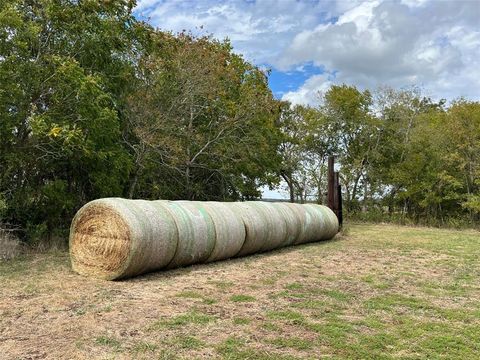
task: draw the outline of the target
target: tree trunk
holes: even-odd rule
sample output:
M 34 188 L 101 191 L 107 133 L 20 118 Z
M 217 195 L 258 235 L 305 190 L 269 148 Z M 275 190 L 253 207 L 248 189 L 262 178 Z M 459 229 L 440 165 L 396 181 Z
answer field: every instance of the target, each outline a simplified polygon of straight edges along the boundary
M 131 199 L 132 199 L 135 191 L 136 186 L 138 182 L 139 175 L 139 171 L 138 169 L 135 173 L 134 177 L 129 189 L 128 194 L 128 198 Z
M 352 201 L 355 200 L 357 193 L 358 185 L 361 175 L 361 171 L 358 176 L 355 179 L 353 188 L 351 198 Z
M 347 210 L 350 211 L 352 206 L 351 205 L 351 198 L 348 183 L 345 183 L 345 191 L 346 197 L 345 202 Z
M 282 173 L 281 176 L 284 179 L 288 186 L 289 190 L 290 202 L 293 203 L 295 202 L 295 191 L 293 182 L 291 178 L 284 173 Z
M 364 186 L 363 203 L 363 212 L 367 212 L 368 210 L 368 185 L 366 177 L 364 176 Z
M 190 200 L 194 200 L 194 195 L 191 186 L 191 182 L 190 175 L 191 177 L 190 170 L 190 165 L 187 165 L 185 173 L 185 177 L 186 183 L 185 182 L 186 192 L 186 199 Z

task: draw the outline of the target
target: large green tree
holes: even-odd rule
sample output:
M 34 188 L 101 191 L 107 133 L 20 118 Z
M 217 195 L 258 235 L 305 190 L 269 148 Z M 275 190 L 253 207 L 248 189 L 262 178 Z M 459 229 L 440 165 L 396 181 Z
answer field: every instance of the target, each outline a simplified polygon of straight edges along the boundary
M 443 136 L 442 147 L 442 160 L 444 167 L 441 173 L 448 188 L 446 196 L 450 203 L 453 201 L 455 206 L 459 204 L 466 211 L 471 221 L 480 221 L 480 103 L 461 99 L 454 102 L 447 111 L 444 122 L 439 130 Z
M 333 85 L 324 95 L 320 110 L 325 118 L 327 128 L 334 135 L 329 139 L 333 143 L 331 146 L 337 154 L 341 167 L 341 177 L 345 192 L 345 202 L 348 210 L 352 210 L 358 206 L 360 190 L 363 180 L 364 190 L 368 184 L 368 168 L 372 154 L 378 143 L 378 127 L 377 120 L 372 114 L 371 107 L 373 103 L 372 95 L 369 90 L 361 91 L 354 86 L 350 86 L 344 85 Z M 368 191 L 364 191 L 364 200 Z
M 269 184 L 276 165 L 276 139 L 279 134 L 274 122 L 278 116 L 279 107 L 268 87 L 265 74 L 233 52 L 229 42 L 213 40 L 207 37 L 194 37 L 186 33 L 175 36 L 165 33 L 156 33 L 152 50 L 141 59 L 141 81 L 137 89 L 129 98 L 129 114 L 131 130 L 135 136 L 130 141 L 135 153 L 135 169 L 130 186 L 129 197 L 149 197 L 151 189 L 156 189 L 155 196 L 194 199 L 227 199 L 259 197 L 259 185 Z
M 336 152 L 335 131 L 325 115 L 318 109 L 312 107 L 299 105 L 293 106 L 286 101 L 282 106 L 282 111 L 279 121 L 282 138 L 279 148 L 279 153 L 282 159 L 282 165 L 279 171 L 281 178 L 287 185 L 291 202 L 315 201 L 324 204 L 326 192 L 326 164 L 328 156 Z
M 0 194 L 8 206 L 4 214 L 8 221 L 18 222 L 31 233 L 51 234 L 54 229 L 65 224 L 79 205 L 95 197 L 121 195 L 131 162 L 129 155 L 119 141 L 122 128 L 121 110 L 122 94 L 127 90 L 134 73 L 133 59 L 138 48 L 139 30 L 131 13 L 133 1 L 108 1 L 24 0 L 1 0 L 0 8 Z

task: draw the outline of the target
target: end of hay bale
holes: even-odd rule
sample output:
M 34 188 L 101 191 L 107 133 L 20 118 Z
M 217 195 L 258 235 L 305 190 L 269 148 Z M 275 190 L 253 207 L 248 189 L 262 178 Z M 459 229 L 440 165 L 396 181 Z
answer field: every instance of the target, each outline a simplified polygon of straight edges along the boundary
M 128 258 L 130 254 L 131 242 L 131 233 L 128 225 L 120 213 L 116 211 L 113 207 L 101 202 L 91 202 L 83 207 L 77 214 L 72 223 L 69 242 L 70 242 L 70 253 L 73 270 L 81 274 L 110 280 L 118 277 L 126 266 Z

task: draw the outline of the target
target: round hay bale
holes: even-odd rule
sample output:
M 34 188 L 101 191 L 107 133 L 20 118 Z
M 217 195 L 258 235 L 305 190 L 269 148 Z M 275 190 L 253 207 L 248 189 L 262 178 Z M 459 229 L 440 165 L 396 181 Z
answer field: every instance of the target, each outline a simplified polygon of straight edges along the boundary
M 241 202 L 235 202 L 233 203 L 228 203 L 228 206 L 237 217 L 240 218 L 244 225 L 245 231 L 245 240 L 240 250 L 237 254 L 237 256 L 242 256 L 252 254 L 261 251 L 269 236 L 269 229 L 267 225 L 267 219 L 265 213 L 258 208 L 253 206 L 249 203 Z
M 317 207 L 318 205 L 309 204 L 305 204 L 304 206 L 306 210 L 311 216 L 312 221 L 311 222 L 312 232 L 313 236 L 307 242 L 319 241 L 324 238 L 325 227 L 325 223 L 327 220 L 319 210 Z
M 324 228 L 322 231 L 322 240 L 332 239 L 339 231 L 339 224 L 338 219 L 334 212 L 329 208 L 325 206 L 321 205 L 313 205 L 316 209 L 316 210 L 320 212 L 322 217 L 324 220 Z
M 176 251 L 178 240 L 178 234 L 174 220 L 166 207 L 169 201 L 157 201 L 133 200 L 127 204 L 130 209 L 134 211 L 138 222 L 143 230 L 142 234 L 135 244 L 135 252 L 137 255 L 136 259 L 130 263 L 126 276 L 130 276 L 148 272 L 165 267 L 172 259 L 172 250 Z M 163 235 L 164 231 L 170 232 L 174 235 L 175 241 L 169 243 L 168 256 L 169 260 L 163 256 L 165 239 Z M 163 219 L 168 219 L 168 226 Z
M 267 224 L 263 225 L 266 226 L 268 230 L 267 236 L 262 247 L 261 247 L 260 251 L 267 251 L 278 248 L 283 246 L 286 241 L 287 235 L 287 225 L 282 213 L 277 210 L 272 203 L 257 201 L 251 201 L 247 203 L 252 207 L 256 209 L 263 214 Z
M 297 212 L 291 207 L 286 203 L 280 202 L 272 203 L 272 205 L 276 210 L 283 218 L 286 224 L 286 234 L 285 239 L 281 246 L 288 246 L 293 244 L 299 237 L 302 231 L 302 225 L 301 218 Z
M 300 221 L 300 232 L 297 238 L 294 242 L 294 244 L 300 244 L 332 238 L 336 233 L 338 229 L 338 221 L 334 213 L 328 208 L 322 205 L 310 204 L 299 204 L 285 203 L 296 215 Z
M 173 218 L 164 206 L 164 202 L 131 201 L 118 198 L 108 198 L 93 201 L 82 207 L 77 213 L 72 222 L 69 241 L 72 267 L 78 273 L 110 280 L 128 277 L 165 267 L 172 259 L 177 248 L 178 236 L 175 222 Z
M 206 210 L 213 222 L 215 231 L 215 246 L 207 262 L 230 258 L 238 254 L 245 241 L 245 227 L 243 222 L 239 216 L 235 214 L 232 210 L 226 203 L 216 202 L 197 202 L 197 206 Z
M 333 212 L 327 207 L 311 204 L 305 205 L 285 203 L 250 202 L 240 203 L 129 200 L 116 198 L 94 200 L 81 208 L 72 221 L 70 236 L 70 252 L 73 269 L 79 273 L 112 280 L 136 275 L 164 268 L 172 268 L 275 249 L 293 244 L 299 244 L 331 238 L 338 232 L 338 220 Z
M 303 205 L 294 203 L 285 203 L 286 206 L 289 207 L 299 220 L 299 232 L 297 237 L 293 243 L 294 245 L 309 242 L 314 236 L 313 231 L 311 214 L 307 210 Z
M 205 209 L 197 207 L 194 202 L 186 201 L 173 201 L 168 203 L 168 208 L 172 215 L 177 226 L 178 236 L 178 245 L 174 257 L 167 267 L 168 269 L 204 262 L 209 258 L 215 246 L 215 229 L 214 224 L 210 216 Z

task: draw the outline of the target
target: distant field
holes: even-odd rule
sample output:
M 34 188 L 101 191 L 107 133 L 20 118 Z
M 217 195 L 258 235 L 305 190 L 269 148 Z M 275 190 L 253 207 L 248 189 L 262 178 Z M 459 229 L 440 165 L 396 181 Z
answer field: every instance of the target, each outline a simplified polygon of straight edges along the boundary
M 309 359 L 324 358 L 480 359 L 480 232 L 460 231 L 380 225 L 352 225 L 347 233 L 331 241 L 290 248 L 265 254 L 165 272 L 160 272 L 120 282 L 108 282 L 81 277 L 70 271 L 68 253 L 53 253 L 31 256 L 0 264 L 0 359 L 131 359 L 215 358 L 220 359 Z

